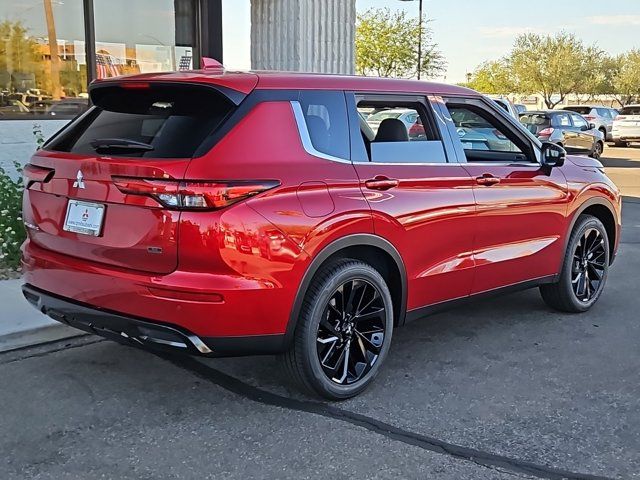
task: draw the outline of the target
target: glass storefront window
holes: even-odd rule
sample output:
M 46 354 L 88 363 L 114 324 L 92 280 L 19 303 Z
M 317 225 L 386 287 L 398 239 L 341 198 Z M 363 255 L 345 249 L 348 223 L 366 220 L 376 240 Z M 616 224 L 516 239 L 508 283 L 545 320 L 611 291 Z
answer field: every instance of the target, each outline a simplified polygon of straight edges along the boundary
M 82 0 L 3 0 L 0 4 L 0 119 L 33 117 L 52 118 L 71 118 L 87 109 L 87 66 L 81 62 L 75 47 L 76 42 L 84 38 Z
M 199 0 L 93 0 L 96 72 L 88 72 L 87 67 L 83 0 L 0 0 L 0 120 L 32 118 L 45 119 L 70 119 L 88 109 L 87 81 L 96 78 L 101 79 L 130 74 L 191 69 L 199 63 L 197 39 L 199 12 Z
M 194 64 L 195 41 L 196 1 L 190 0 L 94 0 L 96 70 L 97 78 L 102 79 L 121 75 L 130 74 L 192 69 Z

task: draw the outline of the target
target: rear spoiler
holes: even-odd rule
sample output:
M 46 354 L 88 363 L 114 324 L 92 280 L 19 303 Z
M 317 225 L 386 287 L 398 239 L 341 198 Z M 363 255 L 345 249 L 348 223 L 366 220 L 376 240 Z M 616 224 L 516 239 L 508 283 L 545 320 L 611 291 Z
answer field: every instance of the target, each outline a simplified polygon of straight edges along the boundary
M 157 87 L 162 87 L 175 86 L 179 87 L 190 86 L 201 88 L 209 88 L 214 90 L 223 95 L 237 107 L 248 95 L 248 93 L 244 93 L 234 89 L 208 82 L 165 81 L 145 80 L 120 78 L 122 79 L 105 80 L 93 81 L 89 87 L 89 95 L 91 104 L 95 104 L 96 95 L 101 89 L 108 88 L 121 88 L 124 90 L 131 90 L 138 89 L 142 90 Z

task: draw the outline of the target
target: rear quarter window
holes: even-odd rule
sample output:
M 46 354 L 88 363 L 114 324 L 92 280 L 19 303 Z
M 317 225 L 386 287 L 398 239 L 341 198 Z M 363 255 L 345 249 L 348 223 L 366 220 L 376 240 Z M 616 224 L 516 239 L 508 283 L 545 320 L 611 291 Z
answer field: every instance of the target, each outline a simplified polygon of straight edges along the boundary
M 623 107 L 620 111 L 620 115 L 640 115 L 640 106 L 635 106 L 631 107 Z
M 592 109 L 589 107 L 570 106 L 572 107 L 567 107 L 563 108 L 563 110 L 570 111 L 581 114 L 582 115 L 589 115 Z
M 340 91 L 301 91 L 299 95 L 299 102 L 303 111 L 312 144 L 317 151 L 343 159 L 350 159 L 349 134 L 345 94 Z
M 124 88 L 120 86 L 108 86 L 95 88 L 91 94 L 94 107 L 78 121 L 74 122 L 64 131 L 46 146 L 47 150 L 68 152 L 77 154 L 151 158 L 190 158 L 208 135 L 217 130 L 235 107 L 227 97 L 210 87 L 187 85 L 151 85 L 147 88 Z

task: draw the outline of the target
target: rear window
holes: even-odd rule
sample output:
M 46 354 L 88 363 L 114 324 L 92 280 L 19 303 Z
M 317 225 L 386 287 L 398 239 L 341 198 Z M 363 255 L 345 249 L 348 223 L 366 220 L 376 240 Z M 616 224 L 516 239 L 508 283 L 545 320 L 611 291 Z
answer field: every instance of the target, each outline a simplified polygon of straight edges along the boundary
M 620 111 L 620 115 L 640 115 L 640 106 L 630 106 L 626 107 L 623 107 Z
M 84 116 L 72 124 L 49 144 L 45 149 L 78 154 L 152 158 L 190 158 L 208 135 L 217 129 L 234 109 L 234 105 L 227 97 L 210 87 L 186 85 L 143 85 L 138 88 L 124 88 L 120 86 L 97 87 L 91 92 L 91 99 L 95 106 Z
M 520 114 L 520 121 L 525 127 L 529 131 L 534 134 L 537 134 L 537 132 L 551 125 L 551 121 L 550 117 L 545 114 L 532 113 Z
M 581 114 L 582 115 L 586 115 L 590 113 L 592 109 L 591 108 L 591 107 L 569 106 L 571 107 L 564 107 L 563 110 L 570 111 Z

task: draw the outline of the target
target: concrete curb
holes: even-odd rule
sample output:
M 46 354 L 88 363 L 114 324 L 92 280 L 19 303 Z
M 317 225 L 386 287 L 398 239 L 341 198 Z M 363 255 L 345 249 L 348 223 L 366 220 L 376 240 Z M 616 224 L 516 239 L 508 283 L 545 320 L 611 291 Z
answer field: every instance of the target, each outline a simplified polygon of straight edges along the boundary
M 86 334 L 81 331 L 64 325 L 51 319 L 35 309 L 23 298 L 21 287 L 23 282 L 21 279 L 0 281 L 0 353 L 32 345 L 50 342 Z
M 34 346 L 70 338 L 87 335 L 87 333 L 71 328 L 59 323 L 54 324 L 0 336 L 0 353 L 16 350 L 26 347 Z

